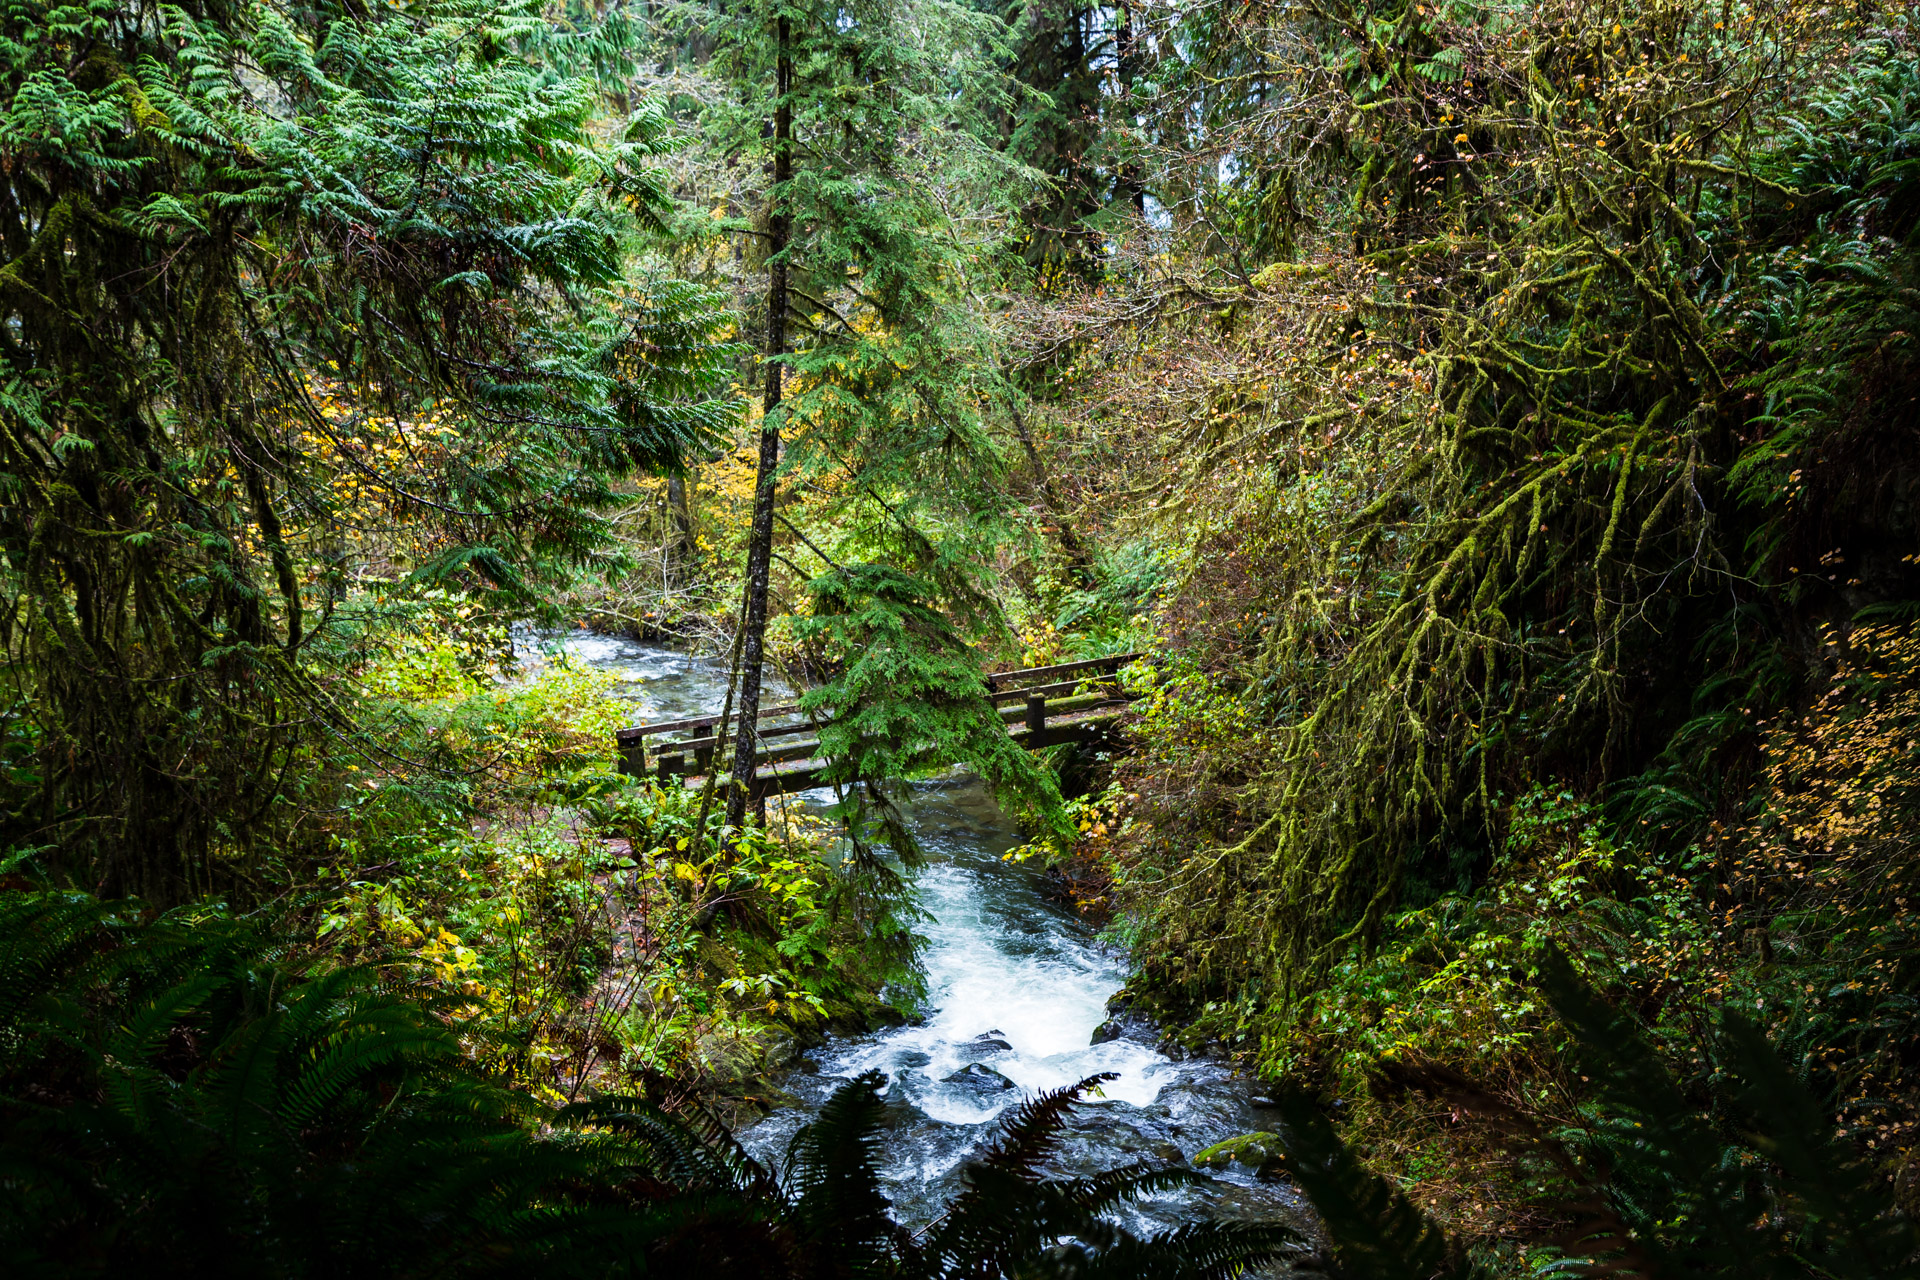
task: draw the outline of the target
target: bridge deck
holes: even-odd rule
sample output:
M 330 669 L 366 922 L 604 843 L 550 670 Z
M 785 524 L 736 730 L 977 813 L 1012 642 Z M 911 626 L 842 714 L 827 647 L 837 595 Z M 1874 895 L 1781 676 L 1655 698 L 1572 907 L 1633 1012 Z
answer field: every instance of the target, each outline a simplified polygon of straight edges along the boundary
M 1102 740 L 1130 699 L 1116 686 L 1115 672 L 1139 654 L 1126 655 L 991 674 L 987 678 L 989 696 L 995 703 L 1016 702 L 998 711 L 1012 739 L 1035 750 L 1072 741 Z M 707 716 L 631 727 L 617 733 L 621 771 L 638 776 L 651 772 L 662 784 L 677 777 L 690 786 L 706 776 L 719 744 L 720 716 Z M 831 761 L 818 757 L 818 726 L 810 721 L 759 727 L 753 799 L 799 791 L 822 785 Z M 801 714 L 797 705 L 762 709 L 759 721 Z M 659 742 L 651 753 L 646 747 L 649 736 L 690 732 L 701 736 Z

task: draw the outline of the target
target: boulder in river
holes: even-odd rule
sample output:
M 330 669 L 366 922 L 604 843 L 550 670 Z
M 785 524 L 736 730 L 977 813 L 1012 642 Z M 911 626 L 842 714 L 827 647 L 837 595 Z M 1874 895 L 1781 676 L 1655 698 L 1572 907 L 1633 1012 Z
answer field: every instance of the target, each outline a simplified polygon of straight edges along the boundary
M 995 1029 L 975 1037 L 961 1046 L 962 1051 L 977 1055 L 1011 1051 L 1012 1047 L 999 1030 Z
M 1122 1028 L 1119 1018 L 1110 1018 L 1095 1028 L 1089 1043 L 1095 1045 L 1106 1043 L 1119 1038 L 1122 1033 Z
M 1197 1153 L 1191 1161 L 1198 1168 L 1222 1169 L 1236 1163 L 1258 1176 L 1269 1176 L 1280 1172 L 1285 1168 L 1286 1154 L 1278 1134 L 1263 1131 L 1237 1136 L 1212 1145 Z
M 1015 1088 L 1013 1082 L 998 1072 L 980 1063 L 973 1063 L 943 1078 L 942 1083 L 956 1084 L 976 1092 L 994 1092 Z

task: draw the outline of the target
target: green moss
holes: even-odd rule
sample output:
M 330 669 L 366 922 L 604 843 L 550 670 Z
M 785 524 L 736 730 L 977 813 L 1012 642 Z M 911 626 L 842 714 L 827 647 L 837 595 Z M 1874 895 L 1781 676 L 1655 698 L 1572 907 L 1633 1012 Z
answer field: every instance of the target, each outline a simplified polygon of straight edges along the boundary
M 1219 1169 L 1238 1163 L 1258 1175 L 1276 1175 L 1285 1168 L 1286 1156 L 1283 1144 L 1278 1134 L 1262 1131 L 1239 1136 L 1211 1145 L 1194 1155 L 1191 1162 L 1196 1168 Z

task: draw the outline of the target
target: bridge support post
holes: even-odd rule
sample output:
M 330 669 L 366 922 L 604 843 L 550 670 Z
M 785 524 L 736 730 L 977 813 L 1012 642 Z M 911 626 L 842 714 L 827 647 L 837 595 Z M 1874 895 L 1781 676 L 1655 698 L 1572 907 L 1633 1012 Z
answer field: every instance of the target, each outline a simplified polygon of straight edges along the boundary
M 1029 694 L 1026 699 L 1026 726 L 1030 735 L 1038 735 L 1044 730 L 1046 717 L 1046 699 L 1044 695 L 1035 695 Z

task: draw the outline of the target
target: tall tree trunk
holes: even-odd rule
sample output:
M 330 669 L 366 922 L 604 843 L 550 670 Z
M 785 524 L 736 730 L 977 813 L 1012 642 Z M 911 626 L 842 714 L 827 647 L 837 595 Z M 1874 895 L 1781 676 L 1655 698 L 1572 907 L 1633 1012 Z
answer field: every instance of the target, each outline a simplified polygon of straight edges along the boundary
M 1123 127 L 1131 125 L 1139 106 L 1132 93 L 1139 69 L 1140 59 L 1131 4 L 1121 4 L 1118 9 L 1117 52 L 1118 78 L 1122 93 L 1122 109 Z M 1119 185 L 1137 215 L 1145 217 L 1145 192 L 1141 168 L 1137 160 L 1121 164 L 1118 175 Z
M 687 477 L 677 472 L 669 475 L 667 481 L 667 502 L 672 530 L 668 543 L 669 576 L 672 585 L 677 588 L 686 580 L 694 551 L 690 505 Z
M 779 422 L 788 302 L 788 270 L 784 255 L 790 236 L 790 218 L 784 206 L 784 188 L 791 178 L 792 76 L 789 20 L 784 14 L 777 19 L 776 93 L 769 226 L 770 264 L 765 345 L 766 375 L 755 497 L 748 552 L 747 587 L 738 727 L 727 811 L 728 824 L 737 828 L 745 823 L 758 743 L 756 724 L 760 703 L 775 504 L 775 472 L 779 459 Z

